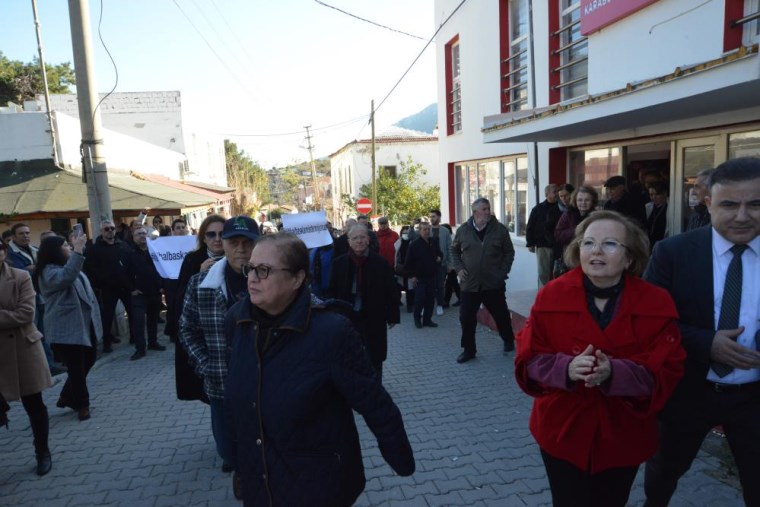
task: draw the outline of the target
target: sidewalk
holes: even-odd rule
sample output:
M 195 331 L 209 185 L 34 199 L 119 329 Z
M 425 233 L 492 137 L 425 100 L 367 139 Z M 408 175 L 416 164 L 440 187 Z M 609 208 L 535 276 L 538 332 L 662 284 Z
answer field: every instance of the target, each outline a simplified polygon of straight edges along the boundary
M 97 362 L 89 378 L 92 403 L 92 419 L 80 423 L 72 411 L 54 407 L 62 385 L 60 381 L 44 394 L 50 415 L 53 470 L 42 479 L 34 475 L 34 456 L 28 420 L 19 402 L 12 403 L 10 430 L 0 429 L 0 506 L 238 506 L 232 495 L 229 475 L 222 473 L 211 435 L 208 407 L 198 402 L 176 401 L 174 386 L 173 351 L 151 352 L 142 360 L 130 362 L 131 348 L 123 343 Z M 358 416 L 367 480 L 366 492 L 358 499 L 357 506 L 550 506 L 550 496 L 539 452 L 526 426 L 532 401 L 517 388 L 513 376 L 513 355 L 503 357 L 498 334 L 478 328 L 478 358 L 460 366 L 454 361 L 460 351 L 458 315 L 454 307 L 435 319 L 441 327 L 415 329 L 410 314 L 402 313 L 402 323 L 389 332 L 389 357 L 385 364 L 384 383 L 402 412 L 417 461 L 417 472 L 407 479 L 395 476 L 380 454 L 373 436 Z M 726 468 L 717 458 L 702 452 L 681 482 L 672 506 L 743 506 L 734 478 L 726 475 Z M 630 499 L 632 507 L 643 504 L 642 475 L 641 470 Z M 522 305 L 510 295 L 510 307 L 521 314 Z M 707 444 L 721 445 L 719 438 L 710 436 Z

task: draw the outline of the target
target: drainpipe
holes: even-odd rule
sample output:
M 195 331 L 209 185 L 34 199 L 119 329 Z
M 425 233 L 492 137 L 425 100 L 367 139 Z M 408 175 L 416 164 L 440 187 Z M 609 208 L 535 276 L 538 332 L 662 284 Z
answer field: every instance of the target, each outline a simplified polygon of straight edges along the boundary
M 528 0 L 528 13 L 529 45 L 530 85 L 531 109 L 537 108 L 536 91 L 536 78 L 535 67 L 534 44 L 534 31 L 533 0 Z M 534 181 L 535 203 L 538 204 L 541 198 L 539 186 L 538 147 L 537 142 L 533 141 L 532 146 L 534 165 L 534 172 L 533 177 Z M 527 213 L 527 204 L 526 211 Z

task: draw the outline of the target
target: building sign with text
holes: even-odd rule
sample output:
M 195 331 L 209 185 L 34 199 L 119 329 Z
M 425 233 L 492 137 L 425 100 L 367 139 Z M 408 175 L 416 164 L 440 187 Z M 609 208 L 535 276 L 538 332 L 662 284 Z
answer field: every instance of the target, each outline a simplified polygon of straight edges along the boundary
M 587 35 L 611 24 L 657 1 L 658 0 L 581 0 L 581 34 Z

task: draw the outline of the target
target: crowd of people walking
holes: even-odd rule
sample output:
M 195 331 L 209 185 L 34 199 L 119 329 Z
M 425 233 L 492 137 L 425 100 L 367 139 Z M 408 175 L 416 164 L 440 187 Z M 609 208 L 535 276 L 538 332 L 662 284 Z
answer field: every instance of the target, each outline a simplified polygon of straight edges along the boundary
M 760 505 L 760 489 L 756 482 L 760 453 L 760 290 L 760 159 L 734 159 L 696 177 L 692 217 L 685 233 L 671 235 L 667 229 L 667 186 L 656 173 L 642 172 L 640 184 L 628 186 L 621 175 L 607 179 L 605 205 L 592 185 L 548 185 L 527 223 L 526 247 L 537 256 L 539 290 L 525 327 L 515 336 L 506 299 L 506 282 L 516 255 L 511 235 L 482 196 L 471 203 L 472 215 L 452 233 L 437 210 L 395 233 L 387 217 L 379 217 L 377 232 L 365 215 L 349 221 L 330 244 L 308 250 L 301 238 L 285 231 L 266 235 L 252 217 L 208 215 L 199 228 L 195 250 L 184 257 L 177 280 L 168 285 L 159 275 L 146 247 L 150 231 L 137 220 L 122 241 L 113 222 L 104 220 L 93 243 L 78 229 L 65 237 L 49 234 L 34 249 L 25 224 L 15 224 L 11 244 L 0 243 L 0 328 L 8 338 L 0 341 L 0 424 L 6 422 L 7 401 L 21 400 L 30 421 L 38 475 L 51 471 L 48 413 L 41 393 L 53 384 L 46 345 L 68 373 L 56 406 L 73 409 L 80 422 L 91 418 L 87 377 L 100 346 L 107 355 L 119 338 L 113 334 L 114 311 L 119 301 L 128 315 L 134 360 L 165 350 L 157 338 L 162 291 L 167 305 L 165 334 L 174 342 L 177 398 L 210 404 L 210 428 L 224 472 L 232 472 L 234 494 L 248 505 L 351 506 L 364 489 L 365 477 L 353 410 L 362 416 L 376 438 L 385 461 L 402 477 L 415 473 L 415 459 L 401 413 L 383 385 L 383 364 L 388 355 L 388 330 L 400 323 L 404 305 L 416 329 L 434 326 L 456 293 L 461 333 L 458 364 L 477 358 L 476 331 L 480 311 L 490 314 L 506 356 L 514 354 L 516 384 L 535 400 L 528 425 L 537 443 L 555 505 L 625 506 L 640 464 L 645 463 L 646 506 L 666 506 L 711 428 L 722 424 L 737 465 L 746 505 Z M 185 222 L 175 219 L 170 229 L 180 235 L 188 231 Z M 153 223 L 157 235 L 164 228 L 161 217 Z

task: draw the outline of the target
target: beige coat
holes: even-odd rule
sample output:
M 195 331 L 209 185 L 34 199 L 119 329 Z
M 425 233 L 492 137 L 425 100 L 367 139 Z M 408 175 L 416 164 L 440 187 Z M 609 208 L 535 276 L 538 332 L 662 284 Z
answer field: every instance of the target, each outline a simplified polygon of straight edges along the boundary
M 0 391 L 7 400 L 17 400 L 22 396 L 37 393 L 51 386 L 52 381 L 41 341 L 42 335 L 34 325 L 35 305 L 35 292 L 28 272 L 10 267 L 4 263 L 0 263 Z

